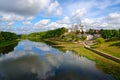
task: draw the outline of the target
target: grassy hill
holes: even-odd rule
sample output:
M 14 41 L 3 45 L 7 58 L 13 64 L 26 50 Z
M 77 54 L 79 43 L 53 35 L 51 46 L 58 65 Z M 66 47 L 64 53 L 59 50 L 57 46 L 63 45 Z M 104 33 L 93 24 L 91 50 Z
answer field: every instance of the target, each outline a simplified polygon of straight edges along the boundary
M 109 54 L 117 57 L 120 58 L 120 41 L 108 41 L 110 42 L 105 42 L 102 44 L 100 45 L 102 46 L 95 48 L 101 51 Z

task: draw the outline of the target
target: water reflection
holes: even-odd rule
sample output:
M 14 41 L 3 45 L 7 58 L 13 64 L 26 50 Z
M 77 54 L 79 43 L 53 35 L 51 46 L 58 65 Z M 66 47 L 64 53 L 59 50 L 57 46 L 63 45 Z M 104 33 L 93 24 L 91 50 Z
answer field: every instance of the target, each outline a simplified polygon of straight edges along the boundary
M 0 54 L 3 54 L 8 53 L 14 50 L 15 46 L 16 47 L 18 43 L 17 41 L 16 43 L 12 44 L 11 45 L 0 48 Z
M 20 42 L 13 52 L 11 52 L 8 54 L 3 55 L 0 59 L 0 80 L 114 80 L 114 78 L 107 74 L 106 74 L 95 67 L 96 63 L 87 59 L 83 57 L 80 57 L 74 54 L 70 51 L 68 51 L 65 53 L 63 53 L 47 45 L 42 43 L 38 43 L 27 41 L 23 41 L 21 42 Z

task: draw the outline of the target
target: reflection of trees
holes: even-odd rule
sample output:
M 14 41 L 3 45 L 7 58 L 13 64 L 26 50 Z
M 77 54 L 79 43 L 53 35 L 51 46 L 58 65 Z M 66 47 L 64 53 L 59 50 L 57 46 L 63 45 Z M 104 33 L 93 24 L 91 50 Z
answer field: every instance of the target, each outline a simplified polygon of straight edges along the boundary
M 3 54 L 8 53 L 14 50 L 14 47 L 16 47 L 18 43 L 19 42 L 15 42 L 15 43 L 4 47 L 0 48 L 0 55 L 2 53 Z

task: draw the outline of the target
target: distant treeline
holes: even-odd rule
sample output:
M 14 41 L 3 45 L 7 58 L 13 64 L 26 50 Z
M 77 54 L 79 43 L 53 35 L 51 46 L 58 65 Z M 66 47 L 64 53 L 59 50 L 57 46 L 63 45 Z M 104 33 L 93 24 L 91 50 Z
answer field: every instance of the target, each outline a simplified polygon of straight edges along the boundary
M 114 30 L 105 30 L 101 29 L 99 33 L 100 33 L 103 38 L 106 39 L 119 38 L 120 40 L 120 29 L 118 30 L 112 29 Z
M 14 33 L 10 32 L 0 32 L 0 42 L 10 41 L 15 40 L 19 37 Z
M 103 29 L 99 30 L 93 29 L 88 29 L 90 30 L 86 33 L 93 35 L 96 34 L 100 34 L 102 38 L 107 39 L 115 38 L 119 38 L 120 40 L 120 29 L 116 30 L 117 29 Z
M 28 36 L 24 35 L 22 37 L 35 38 L 43 39 L 48 38 L 52 38 L 59 37 L 66 32 L 66 28 L 62 27 L 63 28 L 54 29 L 56 30 L 51 30 L 43 32 L 37 32 L 29 34 Z

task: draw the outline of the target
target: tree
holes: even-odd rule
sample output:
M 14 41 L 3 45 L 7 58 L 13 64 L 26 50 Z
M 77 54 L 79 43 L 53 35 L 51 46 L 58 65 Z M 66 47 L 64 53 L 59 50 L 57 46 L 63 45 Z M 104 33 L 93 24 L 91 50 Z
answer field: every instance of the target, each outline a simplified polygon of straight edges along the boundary
M 86 41 L 87 36 L 83 35 L 79 38 L 84 41 L 85 39 Z
M 112 30 L 112 37 L 116 37 L 115 38 L 119 37 L 119 31 L 117 30 Z
M 89 29 L 88 33 L 92 35 L 96 33 L 95 32 L 93 29 Z
M 100 32 L 101 36 L 105 39 L 106 39 L 119 38 L 120 32 L 119 34 L 119 30 L 113 30 L 115 29 L 111 30 L 105 30 L 101 29 Z
M 4 37 L 1 35 L 1 31 L 0 34 L 0 42 L 3 42 L 4 41 Z
M 62 27 L 63 28 L 60 28 L 53 30 L 46 31 L 45 35 L 41 36 L 44 38 L 50 38 L 59 37 L 66 32 L 66 28 Z
M 6 41 L 11 41 L 17 39 L 18 37 L 15 33 L 7 32 L 0 32 L 0 40 L 1 42 Z
M 120 40 L 120 29 L 118 30 L 119 38 Z
M 97 44 L 101 44 L 105 41 L 104 38 L 97 38 L 96 41 Z
M 77 29 L 76 34 L 80 34 L 80 30 L 78 30 Z

